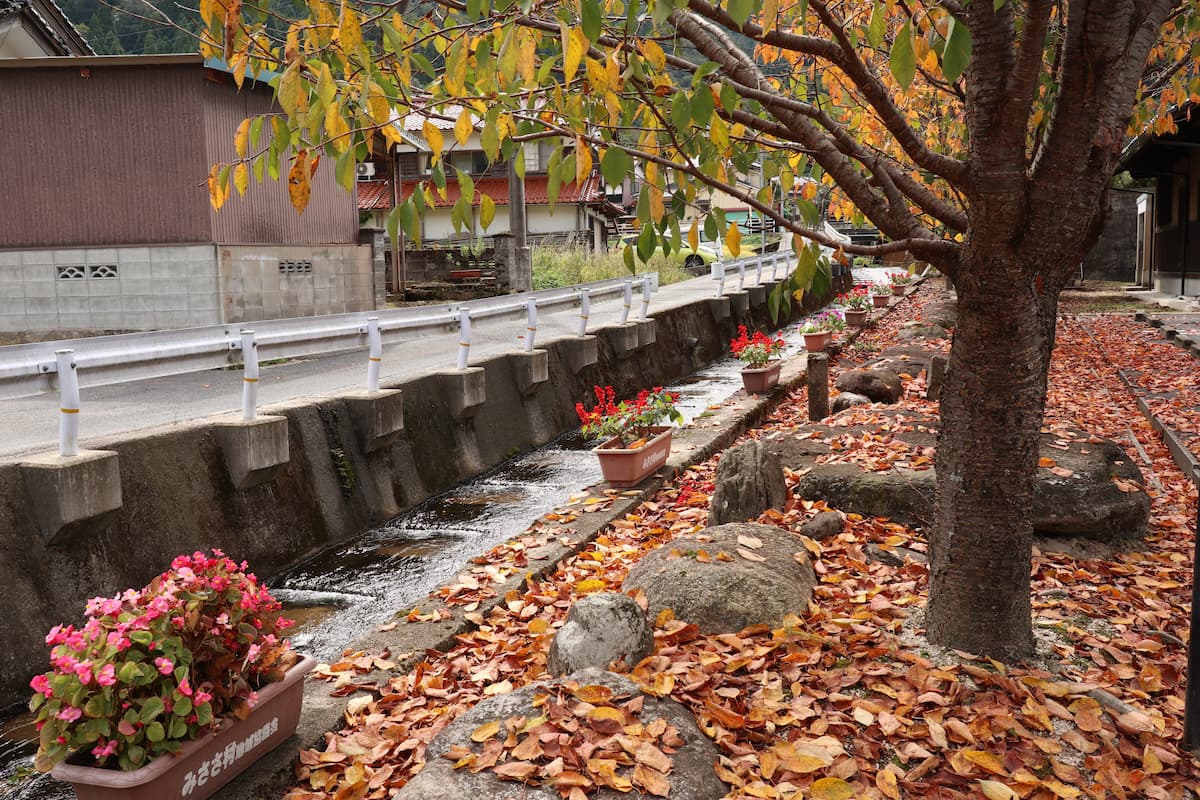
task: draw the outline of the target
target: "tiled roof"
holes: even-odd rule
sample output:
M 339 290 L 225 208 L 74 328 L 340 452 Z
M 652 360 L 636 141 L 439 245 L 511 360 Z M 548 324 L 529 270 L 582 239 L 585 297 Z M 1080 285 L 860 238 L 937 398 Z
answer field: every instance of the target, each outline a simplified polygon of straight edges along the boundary
M 428 117 L 429 121 L 440 130 L 449 130 L 453 129 L 459 116 L 463 113 L 463 108 L 459 106 L 447 106 L 442 113 L 452 119 L 444 119 L 436 117 Z M 411 112 L 404 117 L 402 126 L 405 131 L 414 132 L 422 132 L 424 121 L 428 118 L 423 115 Z M 472 122 L 478 123 L 477 117 Z
M 574 182 L 562 185 L 557 200 L 558 204 L 601 203 L 605 199 L 598 176 L 590 176 L 581 186 Z M 486 194 L 498 205 L 508 205 L 508 178 L 481 178 L 475 182 L 476 204 L 480 195 Z M 547 192 L 549 179 L 545 176 L 527 176 L 525 180 L 526 205 L 549 205 Z M 453 206 L 460 196 L 458 182 L 447 181 L 445 199 L 434 190 L 435 207 L 440 208 Z M 402 196 L 407 198 L 414 190 L 419 181 L 411 180 L 402 182 Z M 360 190 L 360 208 L 362 208 L 362 195 Z
M 356 185 L 356 192 L 359 211 L 367 211 L 392 209 L 392 194 L 390 182 L 386 180 L 376 180 L 374 181 L 358 181 Z

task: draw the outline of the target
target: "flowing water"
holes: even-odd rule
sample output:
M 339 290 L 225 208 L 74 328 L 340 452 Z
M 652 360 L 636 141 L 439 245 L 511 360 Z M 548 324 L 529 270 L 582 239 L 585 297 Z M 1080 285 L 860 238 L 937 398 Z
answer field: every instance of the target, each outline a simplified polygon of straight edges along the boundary
M 346 644 L 360 638 L 400 611 L 407 611 L 465 567 L 471 558 L 522 533 L 532 521 L 568 501 L 583 488 L 601 481 L 598 463 L 588 444 L 573 432 L 535 451 L 522 455 L 423 503 L 382 526 L 324 550 L 268 580 L 268 585 L 298 624 L 291 637 L 296 648 L 324 660 L 338 656 Z M 71 788 L 31 771 L 35 735 L 29 716 L 11 708 L 0 726 L 0 800 L 74 800 Z M 741 388 L 740 362 L 725 357 L 669 387 L 680 394 L 678 408 L 688 423 Z M 804 349 L 797 324 L 781 330 L 785 359 Z M 886 283 L 885 269 L 855 270 L 856 280 Z

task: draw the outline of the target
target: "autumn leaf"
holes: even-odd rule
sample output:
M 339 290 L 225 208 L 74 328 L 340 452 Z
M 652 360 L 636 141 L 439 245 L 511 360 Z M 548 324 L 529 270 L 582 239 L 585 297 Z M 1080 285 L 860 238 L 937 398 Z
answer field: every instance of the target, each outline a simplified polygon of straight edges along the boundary
M 986 800 L 1020 800 L 1020 795 L 1005 784 L 995 781 L 982 779 L 978 781 L 982 792 Z
M 296 154 L 288 174 L 288 190 L 290 201 L 297 212 L 304 212 L 311 196 L 311 176 L 307 150 L 300 150 Z
M 814 782 L 810 788 L 809 797 L 813 800 L 849 800 L 857 794 L 854 786 L 839 778 L 833 777 L 825 777 Z
M 480 743 L 493 737 L 499 732 L 501 725 L 500 720 L 492 720 L 480 726 L 473 731 L 470 737 L 473 742 Z

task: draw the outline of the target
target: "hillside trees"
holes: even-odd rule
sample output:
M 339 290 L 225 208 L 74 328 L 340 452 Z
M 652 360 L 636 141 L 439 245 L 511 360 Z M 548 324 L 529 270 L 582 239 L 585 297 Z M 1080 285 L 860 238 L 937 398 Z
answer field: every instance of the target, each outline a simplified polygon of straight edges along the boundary
M 1020 658 L 1032 650 L 1029 574 L 1033 531 L 1028 519 L 1058 295 L 1104 223 L 1107 189 L 1126 136 L 1150 125 L 1170 129 L 1170 108 L 1200 96 L 1197 76 L 1198 0 L 879 0 L 872 2 L 813 0 L 440 0 L 422 5 L 310 1 L 306 17 L 292 21 L 283 44 L 274 43 L 237 0 L 202 0 L 207 52 L 227 57 L 236 76 L 273 68 L 283 114 L 242 126 L 237 141 L 238 161 L 214 166 L 209 183 L 215 206 L 256 178 L 287 173 L 294 200 L 302 209 L 313 169 L 332 167 L 347 186 L 374 130 L 397 142 L 391 118 L 412 111 L 453 120 L 460 105 L 483 121 L 483 145 L 493 159 L 516 157 L 540 138 L 559 143 L 549 164 L 552 190 L 597 168 L 611 184 L 638 169 L 646 181 L 638 205 L 640 254 L 707 233 L 737 235 L 717 211 L 690 226 L 679 223 L 705 187 L 721 189 L 810 242 L 833 245 L 811 224 L 816 186 L 806 175 L 835 187 L 831 207 L 843 216 L 863 215 L 891 239 L 885 246 L 844 248 L 859 255 L 905 250 L 951 277 L 959 295 L 959 315 L 941 407 L 942 427 L 937 450 L 937 515 L 932 527 L 928 632 L 932 640 L 1001 658 Z M 415 218 L 445 184 L 446 168 L 439 160 L 428 183 L 395 212 L 393 222 L 415 235 Z M 467 139 L 469 121 L 444 135 L 430 123 L 425 137 L 439 152 Z M 760 162 L 768 184 L 758 191 L 736 181 Z M 809 257 L 802 278 L 811 281 L 817 269 Z M 797 220 L 780 212 L 785 204 L 799 208 Z

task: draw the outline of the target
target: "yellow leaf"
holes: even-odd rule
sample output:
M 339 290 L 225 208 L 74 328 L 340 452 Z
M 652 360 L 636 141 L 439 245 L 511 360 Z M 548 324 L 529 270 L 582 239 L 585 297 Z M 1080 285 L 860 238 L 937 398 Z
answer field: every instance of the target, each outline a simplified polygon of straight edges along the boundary
M 277 92 L 277 98 L 281 107 L 285 112 L 293 117 L 306 111 L 308 103 L 298 64 L 292 64 L 284 72 L 280 79 Z
M 602 94 L 608 90 L 611 84 L 608 73 L 603 64 L 595 59 L 588 57 L 585 60 L 587 81 L 591 84 L 591 89 L 593 93 Z
M 466 145 L 473 131 L 473 127 L 470 114 L 467 109 L 463 108 L 460 112 L 458 118 L 455 123 L 454 130 L 455 139 L 461 145 Z
M 588 41 L 581 28 L 567 28 L 564 24 L 561 28 L 564 56 L 564 79 L 566 84 L 570 84 L 574 77 L 587 47 Z
M 728 126 L 721 117 L 714 115 L 710 121 L 710 137 L 712 142 L 719 152 L 724 152 L 729 148 L 730 142 Z
M 340 107 L 336 104 L 331 104 L 326 108 L 325 123 L 326 134 L 331 143 L 334 150 L 339 154 L 345 151 L 349 146 L 351 138 L 349 125 L 340 112 Z
M 769 32 L 775 28 L 778 20 L 779 6 L 779 0 L 764 0 L 762 11 L 762 25 L 764 32 Z
M 331 103 L 336 95 L 337 89 L 337 85 L 328 64 L 322 63 L 320 65 L 317 86 L 317 95 L 323 103 L 327 104 Z
M 348 3 L 343 0 L 337 38 L 344 54 L 356 54 L 363 48 L 363 39 L 357 12 Z
M 248 187 L 249 177 L 249 168 L 245 162 L 236 165 L 233 172 L 234 184 L 240 196 L 244 195 Z
M 248 138 L 251 120 L 247 118 L 240 123 L 236 131 L 234 139 L 235 149 L 239 158 L 245 158 L 247 150 Z
M 549 628 L 549 623 L 544 618 L 538 617 L 530 621 L 528 625 L 528 629 L 531 634 L 538 635 L 546 633 Z
M 663 219 L 665 212 L 663 194 L 662 190 L 655 185 L 649 188 L 650 194 L 650 209 L 651 219 L 656 223 Z
M 689 229 L 688 236 L 688 244 L 694 252 L 698 249 L 699 235 L 698 220 L 693 220 L 692 224 Z
M 495 201 L 489 196 L 483 193 L 480 200 L 480 222 L 482 227 L 486 230 L 494 220 L 496 208 Z
M 391 115 L 391 107 L 383 90 L 377 83 L 371 82 L 369 88 L 368 110 L 373 121 L 383 126 L 389 122 Z
M 854 786 L 839 778 L 833 777 L 827 777 L 815 781 L 810 788 L 810 797 L 814 800 L 849 800 L 855 796 L 856 792 Z
M 1163 770 L 1163 765 L 1161 761 L 1148 744 L 1144 749 L 1142 757 L 1144 771 L 1149 775 L 1160 774 Z
M 1000 776 L 1007 776 L 1008 772 L 1004 768 L 1000 757 L 995 754 L 986 751 L 972 750 L 966 750 L 963 754 L 966 759 L 987 771 Z
M 471 740 L 477 743 L 481 743 L 493 737 L 500 730 L 501 724 L 500 720 L 492 720 L 480 726 L 473 731 L 471 735 Z
M 215 210 L 220 210 L 226 200 L 228 195 L 226 187 L 222 185 L 219 179 L 220 168 L 219 165 L 214 165 L 211 169 L 207 179 L 207 183 L 210 195 L 210 202 Z
M 424 119 L 422 127 L 423 135 L 431 151 L 433 164 L 437 164 L 441 159 L 444 142 L 443 136 L 441 132 L 429 119 Z
M 308 204 L 311 194 L 311 185 L 310 180 L 311 176 L 307 150 L 301 150 L 296 153 L 288 175 L 288 192 L 293 206 L 297 212 L 303 212 Z
M 592 158 L 590 150 L 586 144 L 582 139 L 577 137 L 575 154 L 576 160 L 576 184 L 582 185 L 590 175 L 592 170 Z
M 659 44 L 652 40 L 644 40 L 641 44 L 641 50 L 642 54 L 656 69 L 661 70 L 665 69 L 666 63 L 666 58 L 665 53 Z M 776 2 L 779 0 L 768 0 L 772 2 Z
M 606 588 L 606 584 L 604 580 L 596 578 L 590 578 L 578 582 L 575 586 L 576 593 L 581 594 L 585 594 L 590 592 L 602 590 Z
M 900 800 L 900 794 L 897 782 L 897 778 L 895 774 L 888 770 L 880 770 L 876 775 L 875 783 L 878 789 L 885 795 L 892 800 Z
M 725 238 L 725 244 L 731 253 L 735 258 L 739 256 L 741 244 L 741 236 L 739 227 L 736 223 L 732 223 L 727 232 Z
M 996 781 L 980 779 L 979 782 L 982 793 L 987 800 L 1019 800 L 1019 796 L 1013 789 L 1002 783 Z
M 531 32 L 527 29 L 521 28 L 518 33 L 519 38 L 518 69 L 526 85 L 532 85 L 536 79 L 536 43 Z

